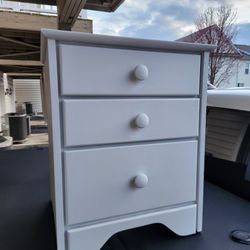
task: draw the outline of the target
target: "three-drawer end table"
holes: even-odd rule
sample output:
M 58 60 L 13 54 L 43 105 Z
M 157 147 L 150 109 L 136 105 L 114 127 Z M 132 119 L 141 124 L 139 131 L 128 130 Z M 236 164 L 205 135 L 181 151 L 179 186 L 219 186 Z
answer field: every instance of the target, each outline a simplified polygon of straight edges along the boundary
M 43 85 L 43 102 L 49 126 L 51 177 L 51 189 L 57 237 L 57 250 L 98 250 L 113 234 L 127 229 L 160 222 L 178 235 L 193 234 L 202 230 L 203 185 L 207 72 L 209 53 L 215 47 L 206 45 L 137 39 L 50 30 L 42 30 L 42 60 L 44 64 Z

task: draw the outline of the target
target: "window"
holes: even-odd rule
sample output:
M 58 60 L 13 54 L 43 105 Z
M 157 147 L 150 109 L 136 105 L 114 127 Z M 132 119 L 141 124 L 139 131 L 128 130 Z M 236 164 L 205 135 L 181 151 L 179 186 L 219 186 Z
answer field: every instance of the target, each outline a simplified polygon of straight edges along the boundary
M 244 83 L 239 83 L 238 82 L 237 87 L 244 87 Z
M 249 75 L 250 63 L 246 63 L 245 66 L 245 74 L 248 75 Z

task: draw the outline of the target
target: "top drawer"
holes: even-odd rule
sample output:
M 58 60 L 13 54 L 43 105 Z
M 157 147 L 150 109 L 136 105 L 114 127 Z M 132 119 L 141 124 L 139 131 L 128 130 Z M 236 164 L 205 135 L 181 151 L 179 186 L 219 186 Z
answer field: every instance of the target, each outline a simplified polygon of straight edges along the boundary
M 143 51 L 94 47 L 75 45 L 67 45 L 61 44 L 59 47 L 59 52 L 61 91 L 62 95 L 127 95 L 148 95 L 152 96 L 163 95 L 171 96 L 178 95 L 195 95 L 199 94 L 200 62 L 200 55 L 182 54 L 161 52 Z

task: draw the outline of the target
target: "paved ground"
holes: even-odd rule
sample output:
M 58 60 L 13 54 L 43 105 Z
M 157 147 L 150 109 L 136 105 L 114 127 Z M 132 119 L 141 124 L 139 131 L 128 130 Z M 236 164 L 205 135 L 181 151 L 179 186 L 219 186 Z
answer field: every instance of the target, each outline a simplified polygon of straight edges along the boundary
M 48 152 L 47 148 L 31 148 L 31 149 L 0 151 L 0 158 L 0 250 L 56 250 L 55 233 L 50 199 L 49 180 Z M 185 237 L 179 237 L 159 225 L 153 225 L 126 231 L 117 234 L 110 239 L 101 250 L 211 250 L 237 250 L 250 249 L 250 246 L 239 244 L 231 241 L 229 237 L 230 231 L 234 229 L 241 229 L 250 230 L 250 203 L 215 186 L 206 182 L 205 191 L 204 214 L 204 229 L 202 234 Z
M 40 147 L 48 147 L 48 134 L 46 133 L 34 133 L 36 134 L 31 134 L 29 135 L 24 143 L 17 143 L 12 145 L 9 149 L 10 150 L 23 149 L 27 148 Z

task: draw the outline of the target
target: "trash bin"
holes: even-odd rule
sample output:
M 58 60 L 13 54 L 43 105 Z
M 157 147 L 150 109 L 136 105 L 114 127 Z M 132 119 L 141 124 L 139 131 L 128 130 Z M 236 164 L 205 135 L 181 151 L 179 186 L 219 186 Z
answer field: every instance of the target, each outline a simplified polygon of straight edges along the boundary
M 13 136 L 13 143 L 21 143 L 25 141 L 27 137 L 28 133 L 27 124 L 27 116 L 26 114 L 14 113 L 10 113 L 8 114 L 9 122 L 9 134 L 12 138 Z
M 16 103 L 16 111 L 17 113 L 26 114 L 26 107 L 25 103 Z
M 33 106 L 31 102 L 24 102 L 26 109 L 26 114 L 28 115 L 32 115 L 33 113 Z

